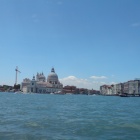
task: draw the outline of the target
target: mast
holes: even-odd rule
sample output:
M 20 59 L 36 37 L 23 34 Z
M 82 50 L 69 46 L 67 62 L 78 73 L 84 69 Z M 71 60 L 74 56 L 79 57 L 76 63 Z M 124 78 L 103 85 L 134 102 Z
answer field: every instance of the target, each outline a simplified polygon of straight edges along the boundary
M 18 70 L 18 66 L 17 65 L 15 70 L 16 72 L 15 85 L 17 85 L 17 77 L 18 73 L 22 73 Z

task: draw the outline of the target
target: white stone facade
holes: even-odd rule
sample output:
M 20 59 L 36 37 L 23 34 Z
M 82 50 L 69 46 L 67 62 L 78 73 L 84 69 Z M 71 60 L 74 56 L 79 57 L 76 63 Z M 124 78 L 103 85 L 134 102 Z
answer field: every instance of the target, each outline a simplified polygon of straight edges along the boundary
M 46 78 L 43 73 L 37 73 L 36 77 L 36 79 L 34 75 L 32 80 L 26 78 L 26 80 L 25 78 L 21 84 L 21 91 L 23 91 L 25 93 L 45 93 L 43 94 L 48 93 L 57 93 L 62 91 L 63 87 L 63 85 L 59 82 L 58 77 L 58 76 L 55 72 L 54 68 L 52 68 L 51 73 L 48 75 L 47 80 L 46 82 Z
M 128 95 L 129 94 L 140 94 L 140 80 L 130 80 L 132 81 L 128 81 L 129 89 Z
M 110 85 L 104 85 L 100 86 L 100 93 L 104 95 L 111 95 L 112 93 L 112 89 Z
M 127 82 L 121 83 L 114 85 L 109 86 L 111 85 L 104 85 L 100 86 L 100 90 L 101 94 L 107 95 L 111 93 L 112 94 L 140 94 L 140 80 L 139 80 L 135 79 L 137 80 L 132 80 Z

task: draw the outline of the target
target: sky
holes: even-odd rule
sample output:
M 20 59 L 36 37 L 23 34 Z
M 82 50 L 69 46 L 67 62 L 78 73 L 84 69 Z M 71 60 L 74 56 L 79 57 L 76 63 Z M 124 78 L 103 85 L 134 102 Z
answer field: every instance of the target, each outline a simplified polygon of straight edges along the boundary
M 114 84 L 140 78 L 140 67 L 139 63 L 140 57 L 140 0 L 0 0 L 0 76 L 0 85 L 6 84 L 9 85 L 14 85 L 15 81 L 15 69 L 17 65 L 21 72 L 18 76 L 18 83 L 20 84 L 24 78 L 31 78 L 38 72 L 43 72 L 47 78 L 50 72 L 52 67 L 54 67 L 59 79 L 63 85 L 74 85 L 80 88 L 85 88 L 99 90 L 100 86 L 104 84 Z

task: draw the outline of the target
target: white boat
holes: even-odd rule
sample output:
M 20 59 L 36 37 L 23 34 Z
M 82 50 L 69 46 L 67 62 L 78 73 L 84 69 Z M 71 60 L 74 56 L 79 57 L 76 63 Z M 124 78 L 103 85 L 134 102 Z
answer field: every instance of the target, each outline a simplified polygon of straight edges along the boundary
M 23 94 L 23 92 L 21 91 L 16 91 L 15 94 Z

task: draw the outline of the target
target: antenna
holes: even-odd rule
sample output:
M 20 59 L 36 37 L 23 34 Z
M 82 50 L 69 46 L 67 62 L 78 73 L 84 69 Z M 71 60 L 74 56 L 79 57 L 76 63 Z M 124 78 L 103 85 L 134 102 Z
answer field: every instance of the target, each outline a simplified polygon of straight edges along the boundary
M 17 77 L 18 73 L 22 73 L 18 70 L 18 66 L 17 65 L 15 70 L 16 72 L 15 85 L 17 85 Z

